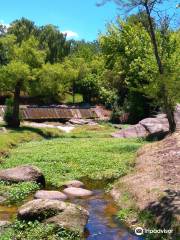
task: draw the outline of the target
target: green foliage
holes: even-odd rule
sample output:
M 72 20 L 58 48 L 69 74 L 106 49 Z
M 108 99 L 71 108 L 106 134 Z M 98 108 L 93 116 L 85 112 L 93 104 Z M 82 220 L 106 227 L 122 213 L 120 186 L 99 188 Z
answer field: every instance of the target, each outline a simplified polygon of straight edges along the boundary
M 13 21 L 8 29 L 8 34 L 11 34 L 16 36 L 16 42 L 19 44 L 23 43 L 22 42 L 27 40 L 32 36 L 36 34 L 37 29 L 34 23 L 34 22 L 31 21 L 25 18 L 21 18 L 21 19 Z
M 13 91 L 15 88 L 16 84 L 20 81 L 23 87 L 25 87 L 29 79 L 31 79 L 30 71 L 29 66 L 21 61 L 12 60 L 9 64 L 8 64 L 0 69 L 0 82 L 1 80 L 5 90 Z
M 37 80 L 33 81 L 32 86 L 34 86 L 32 89 L 32 94 L 34 95 L 38 95 L 43 96 L 44 101 L 47 102 L 53 102 L 53 99 L 56 103 L 57 102 L 63 99 L 65 94 L 68 90 L 69 84 L 68 74 L 63 67 L 63 65 L 58 63 L 54 64 L 53 65 L 48 63 L 48 64 L 43 65 L 41 69 L 34 71 L 35 76 L 36 74 L 36 79 Z
M 39 189 L 39 187 L 36 183 L 30 182 L 26 182 L 15 184 L 9 184 L 4 182 L 0 182 L 0 194 L 6 198 L 6 203 L 10 204 L 14 204 L 22 202 L 25 199 L 32 193 Z
M 124 221 L 124 222 L 128 220 L 128 218 L 132 218 L 132 217 L 135 213 L 134 209 L 129 208 L 126 208 L 122 209 L 118 212 L 117 217 L 119 220 Z
M 37 221 L 33 222 L 20 221 L 16 220 L 14 224 L 10 227 L 0 236 L 0 240 L 7 240 L 11 239 L 22 240 L 33 240 L 35 239 L 40 240 L 44 239 L 45 240 L 79 240 L 81 239 L 79 235 L 77 233 L 66 230 L 59 228 L 58 228 L 51 224 L 44 224 Z
M 106 78 L 116 90 L 118 97 L 118 101 L 121 106 L 125 103 L 125 98 L 127 106 L 127 98 L 129 102 L 128 105 L 131 106 L 137 95 L 137 100 L 139 95 L 143 96 L 144 94 L 141 90 L 143 86 L 149 86 L 149 83 L 153 81 L 155 75 L 158 71 L 153 53 L 153 49 L 151 43 L 150 37 L 144 27 L 139 22 L 135 24 L 128 21 L 127 22 L 123 22 L 119 20 L 117 24 L 118 25 L 110 24 L 105 35 L 101 35 L 99 40 L 106 63 L 106 67 L 109 69 L 106 73 Z M 134 104 L 133 108 L 136 115 L 138 119 L 142 118 L 145 115 L 143 111 L 148 105 L 148 99 L 145 101 L 140 101 L 141 105 L 146 104 L 142 108 L 142 112 L 137 111 L 138 104 Z M 136 96 L 132 99 L 128 96 Z
M 157 103 L 164 108 L 165 107 L 164 98 L 164 91 L 161 89 L 164 88 L 166 92 L 166 99 L 167 103 L 171 109 L 173 109 L 176 103 L 180 101 L 180 76 L 179 72 L 180 66 L 180 45 L 178 40 L 180 35 L 180 31 L 174 32 L 167 30 L 166 35 L 162 37 L 161 41 L 161 45 L 162 57 L 164 65 L 164 73 L 161 77 L 161 75 L 157 75 L 155 79 L 148 85 L 150 86 L 145 86 L 143 87 L 143 91 Z
M 66 41 L 66 36 L 59 31 L 58 27 L 51 25 L 47 25 L 40 28 L 38 34 L 38 38 L 41 44 L 41 47 L 46 50 L 46 62 L 48 62 L 52 64 L 59 62 L 61 62 L 65 56 L 67 56 L 70 51 L 70 43 Z

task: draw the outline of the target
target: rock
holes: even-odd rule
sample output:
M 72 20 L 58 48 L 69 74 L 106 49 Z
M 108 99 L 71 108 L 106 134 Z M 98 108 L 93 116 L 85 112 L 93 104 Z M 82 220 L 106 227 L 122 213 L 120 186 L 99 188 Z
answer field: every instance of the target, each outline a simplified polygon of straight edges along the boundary
M 82 119 L 71 119 L 68 121 L 72 124 L 77 125 L 82 125 L 87 124 L 90 122 L 88 120 Z
M 11 223 L 12 222 L 6 221 L 0 221 L 0 229 L 3 228 L 4 228 L 8 227 Z
M 0 133 L 7 133 L 7 129 L 4 127 L 0 127 Z
M 74 207 L 69 207 L 68 209 L 61 213 L 57 215 L 46 220 L 46 221 L 44 222 L 53 224 L 58 227 L 62 227 L 69 230 L 80 233 L 82 235 L 84 231 L 85 226 L 87 223 L 89 214 L 86 210 L 81 207 L 75 206 L 77 207 L 72 206 Z
M 38 219 L 39 220 L 43 220 L 49 217 L 51 217 L 63 211 L 67 208 L 68 204 L 62 201 L 56 200 L 39 199 L 35 199 L 35 200 L 30 201 L 21 206 L 18 210 L 18 214 L 17 215 L 19 219 L 26 220 L 34 220 Z
M 160 114 L 153 118 L 148 118 L 141 120 L 138 124 L 134 125 L 131 126 L 125 129 L 120 130 L 120 131 L 113 134 L 112 135 L 113 137 L 120 138 L 135 138 L 144 137 L 142 138 L 151 137 L 156 137 L 160 138 L 165 135 L 169 132 L 169 124 L 165 114 Z
M 64 184 L 64 186 L 68 188 L 69 187 L 73 187 L 80 188 L 84 187 L 84 183 L 80 181 L 76 180 L 71 180 L 73 181 L 69 181 Z
M 45 179 L 43 175 L 39 169 L 35 167 L 31 166 L 20 166 L 18 167 L 6 169 L 0 171 L 0 180 L 5 181 L 16 183 L 21 182 L 32 181 L 37 182 L 37 183 L 42 185 L 45 186 Z
M 128 127 L 130 128 L 123 129 L 116 133 L 112 134 L 113 137 L 118 138 L 131 138 L 146 137 L 148 136 L 148 132 L 141 124 L 137 124 L 135 125 Z
M 44 199 L 55 200 L 59 200 L 64 201 L 68 198 L 67 197 L 65 194 L 58 191 L 50 191 L 40 190 L 36 192 L 34 198 L 37 199 Z
M 87 222 L 89 214 L 85 209 L 80 206 L 74 204 L 68 203 L 62 202 L 64 201 L 52 200 L 37 199 L 29 202 L 25 204 L 18 209 L 18 219 L 25 220 L 37 220 L 42 221 L 48 223 L 53 223 L 57 226 L 62 227 L 69 230 L 78 232 L 82 234 L 84 230 L 84 228 Z
M 180 129 L 180 104 L 177 104 L 176 109 L 175 107 L 174 117 L 175 119 L 176 125 L 178 132 Z
M 93 192 L 82 188 L 70 187 L 66 188 L 62 191 L 70 197 L 87 197 L 93 195 Z
M 0 196 L 0 203 L 2 203 L 6 201 L 8 199 L 4 198 L 6 197 Z
M 149 134 L 153 135 L 151 134 L 166 133 L 169 131 L 169 124 L 167 118 L 162 118 L 158 117 L 156 118 L 147 118 L 139 122 L 139 124 L 141 124 L 149 133 Z

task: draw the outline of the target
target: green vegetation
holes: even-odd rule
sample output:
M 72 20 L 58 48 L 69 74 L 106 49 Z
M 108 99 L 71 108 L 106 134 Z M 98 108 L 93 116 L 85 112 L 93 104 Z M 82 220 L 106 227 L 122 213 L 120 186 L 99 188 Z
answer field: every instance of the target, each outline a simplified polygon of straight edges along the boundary
M 5 204 L 14 204 L 19 203 L 25 199 L 30 195 L 30 193 L 34 192 L 39 189 L 39 186 L 35 183 L 30 182 L 26 182 L 15 184 L 10 184 L 1 181 L 0 184 L 0 195 L 6 198 Z
M 78 128 L 72 133 L 63 135 L 59 138 L 53 140 L 37 141 L 33 141 L 21 144 L 16 148 L 12 150 L 9 157 L 1 164 L 1 168 L 8 168 L 25 164 L 30 164 L 39 167 L 43 172 L 48 183 L 57 187 L 61 186 L 66 180 L 73 179 L 80 179 L 83 177 L 88 177 L 93 179 L 112 178 L 116 178 L 126 174 L 129 172 L 134 163 L 134 157 L 137 150 L 143 143 L 142 141 L 134 139 L 130 140 L 124 139 L 115 139 L 110 137 L 110 132 L 114 129 L 110 126 L 106 125 L 98 126 L 89 126 Z M 51 176 L 53 171 L 53 177 Z
M 79 240 L 80 238 L 78 234 L 70 231 L 58 228 L 57 229 L 54 225 L 48 224 L 43 224 L 37 221 L 33 222 L 18 221 L 18 219 L 15 223 L 0 236 L 0 240 L 8 240 L 12 239 L 21 240 L 32 240 L 37 239 L 42 240 L 40 239 L 49 240 Z
M 49 129 L 43 128 L 43 129 L 27 127 L 22 127 L 17 130 L 9 129 L 8 129 L 7 133 L 4 133 L 0 134 L 0 158 L 1 160 L 1 156 L 5 156 L 8 155 L 10 148 L 14 147 L 23 142 L 27 142 L 35 140 L 40 140 L 45 138 L 45 139 L 53 137 L 57 137 L 61 135 L 62 134 L 60 130 L 56 129 Z

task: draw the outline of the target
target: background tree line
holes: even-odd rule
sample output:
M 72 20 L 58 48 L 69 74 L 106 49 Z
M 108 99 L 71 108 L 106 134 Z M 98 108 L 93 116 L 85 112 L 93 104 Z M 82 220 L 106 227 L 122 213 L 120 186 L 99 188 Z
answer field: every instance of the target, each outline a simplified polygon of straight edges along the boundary
M 164 106 L 164 90 L 162 90 L 162 80 L 166 90 L 166 98 L 171 111 L 180 98 L 180 85 L 178 72 L 179 70 L 180 47 L 179 40 L 180 34 L 179 29 L 173 30 L 169 28 L 168 19 L 164 19 L 161 24 L 157 24 L 155 19 L 151 17 L 151 22 L 156 38 L 157 45 L 163 66 L 164 72 L 162 76 L 159 72 L 151 37 L 149 33 L 150 29 L 146 12 L 142 11 L 139 13 L 128 17 L 124 20 L 119 19 L 116 24 L 108 24 L 106 33 L 100 35 L 97 41 L 91 42 L 67 40 L 66 35 L 62 34 L 58 28 L 52 25 L 48 25 L 40 27 L 36 26 L 32 21 L 24 18 L 12 22 L 8 29 L 0 25 L 0 93 L 9 92 L 13 98 L 11 109 L 13 114 L 9 114 L 8 119 L 9 126 L 18 127 L 20 124 L 19 107 L 20 103 L 20 94 L 25 93 L 31 96 L 35 96 L 42 100 L 45 104 L 62 102 L 68 93 L 73 96 L 77 93 L 81 94 L 84 102 L 93 103 L 101 103 L 112 109 L 114 119 L 125 112 L 130 112 L 130 122 L 134 123 L 148 115 L 154 110 Z

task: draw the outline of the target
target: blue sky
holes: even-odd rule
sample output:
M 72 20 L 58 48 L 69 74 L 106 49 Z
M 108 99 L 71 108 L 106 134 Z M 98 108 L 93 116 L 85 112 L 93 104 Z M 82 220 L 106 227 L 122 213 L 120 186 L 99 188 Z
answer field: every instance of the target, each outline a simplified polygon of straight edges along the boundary
M 96 4 L 97 0 L 0 0 L 1 11 L 0 18 L 1 23 L 8 24 L 14 20 L 23 17 L 33 20 L 37 25 L 43 25 L 51 23 L 59 27 L 61 31 L 69 31 L 69 35 L 74 37 L 76 39 L 83 39 L 91 41 L 97 38 L 99 32 L 104 32 L 106 24 L 111 21 L 114 21 L 119 13 L 114 3 L 109 3 L 101 7 L 97 7 Z M 177 12 L 180 13 L 180 9 L 176 10 L 176 4 L 180 1 L 176 0 L 170 0 L 161 8 L 168 10 L 171 15 L 175 10 L 177 16 Z

